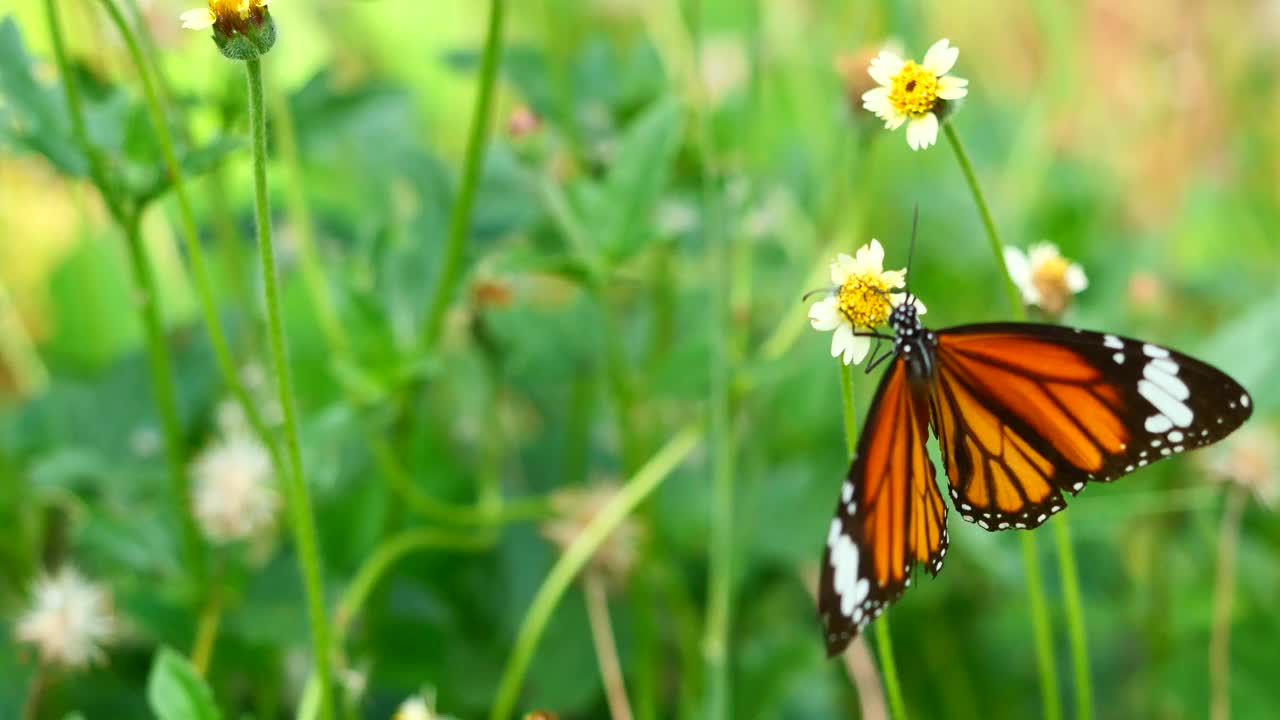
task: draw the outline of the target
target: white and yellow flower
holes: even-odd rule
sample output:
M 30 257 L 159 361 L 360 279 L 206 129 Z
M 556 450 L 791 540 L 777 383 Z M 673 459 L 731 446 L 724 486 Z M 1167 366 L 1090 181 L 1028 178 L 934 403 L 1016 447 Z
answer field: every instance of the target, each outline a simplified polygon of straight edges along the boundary
M 194 30 L 203 30 L 216 25 L 224 25 L 230 28 L 248 22 L 252 17 L 261 15 L 270 0 L 208 0 L 207 7 L 188 10 L 182 13 L 180 17 L 183 28 Z
M 230 435 L 227 439 L 204 450 L 193 463 L 192 473 L 195 483 L 193 494 L 194 514 L 203 533 L 212 541 L 222 543 L 259 537 L 273 529 L 281 502 L 273 480 L 273 467 L 267 449 L 255 439 L 246 433 Z
M 117 635 L 118 629 L 109 592 L 101 586 L 87 581 L 75 568 L 64 566 L 55 573 L 38 579 L 34 589 L 31 608 L 17 621 L 15 635 L 18 640 L 35 646 L 42 662 L 69 668 L 81 668 L 102 659 L 104 646 Z
M 959 49 L 951 46 L 948 39 L 943 38 L 929 48 L 922 64 L 903 59 L 894 53 L 884 50 L 871 61 L 868 72 L 879 86 L 862 94 L 863 106 L 885 121 L 886 128 L 893 130 L 907 123 L 907 144 L 914 150 L 931 147 L 936 141 L 940 120 L 939 116 L 945 102 L 961 99 L 967 95 L 968 80 L 948 74 L 958 59 Z
M 893 309 L 905 300 L 906 294 L 892 291 L 906 286 L 906 270 L 883 270 L 884 249 L 878 240 L 873 239 L 870 244 L 859 248 L 854 255 L 840 254 L 831 266 L 832 285 L 827 296 L 811 305 L 808 316 L 812 327 L 820 332 L 833 331 L 831 356 L 840 357 L 845 365 L 859 364 L 869 352 L 872 338 L 854 333 L 861 331 L 869 331 L 886 323 Z M 925 306 L 917 299 L 915 304 L 920 315 L 926 312 Z
M 1011 278 L 1022 294 L 1025 303 L 1039 307 L 1047 314 L 1053 316 L 1060 315 L 1069 305 L 1072 297 L 1086 289 L 1088 285 L 1087 277 L 1081 265 L 1067 261 L 1053 243 L 1043 242 L 1029 246 L 1027 253 L 1017 248 L 1007 246 L 1004 250 L 1005 264 Z

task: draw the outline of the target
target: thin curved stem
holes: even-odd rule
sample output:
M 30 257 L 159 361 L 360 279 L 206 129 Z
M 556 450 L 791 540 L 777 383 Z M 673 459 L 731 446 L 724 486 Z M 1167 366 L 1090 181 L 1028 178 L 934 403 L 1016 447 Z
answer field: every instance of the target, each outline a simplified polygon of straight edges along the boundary
M 970 160 L 951 122 L 946 122 L 942 125 L 968 185 L 989 239 L 991 249 L 1007 293 L 1014 317 L 1020 321 L 1027 319 L 1020 293 L 1008 272 L 1004 256 L 1004 249 L 992 216 Z
M 104 159 L 96 146 L 89 139 L 77 79 L 70 66 L 56 0 L 45 0 L 46 20 L 67 105 L 73 138 L 88 161 L 91 178 L 101 194 L 109 212 L 118 225 L 124 226 L 128 214 L 115 186 L 111 181 Z
M 1055 670 L 1050 621 L 1042 583 L 1036 537 L 1030 532 L 1019 533 L 1022 550 L 1024 570 L 1027 586 L 1028 600 L 1035 642 L 1037 667 L 1040 680 L 1044 720 L 1058 720 L 1061 716 L 1061 698 Z
M 240 378 L 220 319 L 212 281 L 198 233 L 197 226 L 165 111 L 137 37 L 115 0 L 100 0 L 124 41 L 139 77 L 153 130 L 161 150 L 177 204 L 185 250 L 190 261 L 200 306 L 220 374 L 239 405 L 256 436 L 268 450 L 277 474 L 283 476 L 285 467 L 277 445 L 259 409 L 252 399 Z
M 1210 643 L 1209 648 L 1210 720 L 1227 720 L 1230 716 L 1230 641 L 1232 606 L 1234 592 L 1237 550 L 1239 541 L 1241 520 L 1248 493 L 1245 489 L 1233 486 L 1228 490 L 1219 533 L 1217 567 L 1214 592 Z
M 611 720 L 632 720 L 633 715 L 628 698 L 609 615 L 607 592 L 604 581 L 596 572 L 587 571 L 583 578 L 584 591 L 593 641 L 610 712 Z
M 1089 659 L 1082 602 L 1079 591 L 1078 573 L 1071 544 L 1068 518 L 1064 514 L 1054 519 L 1058 527 L 1055 533 L 1056 548 L 1065 597 L 1065 607 L 1075 678 L 1078 717 L 1084 720 L 1092 716 Z M 1035 634 L 1041 675 L 1042 694 L 1046 702 L 1045 717 L 1054 719 L 1060 715 L 1060 700 L 1053 662 L 1053 640 L 1044 599 L 1034 538 L 1023 533 L 1023 555 Z M 1015 320 L 1026 320 L 1026 312 L 1021 295 L 1008 272 L 1002 244 L 992 216 L 968 156 L 951 122 L 944 123 L 944 130 L 967 182 L 988 236 L 992 253 L 1005 285 Z
M 180 523 L 184 557 L 202 595 L 206 579 L 205 547 L 198 529 L 190 500 L 190 484 L 184 465 L 184 451 L 172 360 L 163 328 L 154 273 L 146 254 L 138 219 L 134 216 L 125 226 L 127 248 L 132 272 L 134 298 L 143 321 L 151 384 L 161 421 L 165 457 L 174 512 Z
M 396 563 L 413 553 L 431 550 L 448 550 L 464 552 L 476 552 L 491 547 L 496 537 L 460 536 L 447 531 L 431 528 L 420 528 L 406 531 L 381 543 L 363 564 L 349 584 L 335 606 L 333 629 L 335 646 L 341 647 L 351 622 L 359 612 L 377 584 Z
M 490 714 L 491 720 L 501 720 L 510 716 L 515 706 L 520 688 L 537 645 L 557 605 L 574 580 L 610 533 L 684 461 L 701 439 L 703 432 L 699 425 L 690 425 L 680 430 L 627 482 L 610 502 L 596 514 L 572 543 L 567 547 L 543 581 L 523 619 L 498 687 L 495 702 Z
M 305 479 L 300 442 L 296 403 L 293 392 L 272 235 L 266 172 L 267 155 L 265 106 L 260 59 L 245 60 L 248 85 L 258 242 L 269 333 L 269 342 L 275 381 L 283 414 L 284 438 L 287 450 L 288 468 L 284 481 L 306 593 L 322 718 L 329 720 L 333 715 L 331 691 L 331 649 L 325 605 L 322 565 L 318 538 L 308 489 Z
M 502 50 L 506 0 L 491 0 L 487 37 L 460 186 L 451 215 L 444 257 L 434 294 L 427 311 L 423 332 L 423 347 L 429 351 L 436 345 L 443 328 L 444 316 L 461 280 L 462 268 L 488 133 L 496 78 Z
M 1076 717 L 1080 720 L 1089 720 L 1092 716 L 1092 702 L 1090 666 L 1087 650 L 1086 632 L 1083 609 L 1069 524 L 1064 517 L 1059 517 L 1054 524 L 1056 545 L 1059 559 L 1059 568 L 1062 585 L 1073 665 L 1075 686 Z

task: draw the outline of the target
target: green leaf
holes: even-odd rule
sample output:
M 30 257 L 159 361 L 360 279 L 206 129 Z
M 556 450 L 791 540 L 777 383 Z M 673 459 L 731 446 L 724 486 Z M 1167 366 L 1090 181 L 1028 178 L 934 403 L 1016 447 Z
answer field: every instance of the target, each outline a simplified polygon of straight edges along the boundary
M 84 175 L 88 164 L 76 149 L 70 135 L 59 88 L 40 84 L 32 71 L 34 64 L 28 53 L 16 21 L 11 15 L 0 22 L 0 97 L 7 108 L 12 122 L 6 122 L 0 129 L 15 146 L 43 155 L 56 167 L 70 175 Z
M 160 720 L 220 720 L 223 716 L 216 706 L 210 688 L 197 674 L 189 662 L 171 649 L 163 648 L 158 653 L 148 681 L 147 696 L 151 709 Z
M 652 227 L 655 208 L 661 193 L 667 182 L 684 127 L 684 111 L 677 102 L 668 99 L 659 102 L 646 111 L 631 124 L 620 140 L 617 154 L 605 182 L 604 197 L 598 216 L 592 226 L 600 230 L 605 253 L 616 262 L 640 250 L 645 241 L 655 237 Z

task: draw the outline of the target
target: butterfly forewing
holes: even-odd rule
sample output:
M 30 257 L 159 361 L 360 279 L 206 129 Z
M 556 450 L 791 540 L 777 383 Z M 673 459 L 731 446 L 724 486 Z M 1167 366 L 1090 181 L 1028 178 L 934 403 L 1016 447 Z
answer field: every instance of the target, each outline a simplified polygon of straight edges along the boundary
M 912 383 L 906 363 L 896 357 L 886 372 L 872 404 L 867 427 L 861 437 L 830 527 L 820 575 L 819 610 L 825 629 L 826 647 L 831 656 L 841 651 L 861 628 L 901 595 L 910 582 L 910 571 L 918 561 L 936 575 L 947 549 L 946 508 L 937 488 L 934 469 L 927 452 L 928 422 L 927 386 Z
M 938 436 L 954 503 L 963 518 L 990 530 L 1036 527 L 1064 507 L 1063 492 L 1078 493 L 1089 481 L 1109 481 L 1168 456 L 1220 440 L 1240 425 L 1252 413 L 1248 392 L 1224 373 L 1194 358 L 1143 341 L 1051 325 L 1002 323 L 962 326 L 937 332 L 936 371 L 930 405 L 932 426 Z

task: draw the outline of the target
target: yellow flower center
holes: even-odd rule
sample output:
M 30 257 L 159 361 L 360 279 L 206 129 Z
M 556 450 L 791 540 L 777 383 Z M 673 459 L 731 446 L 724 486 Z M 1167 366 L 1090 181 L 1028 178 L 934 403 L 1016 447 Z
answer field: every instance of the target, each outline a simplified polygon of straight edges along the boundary
M 889 287 L 883 280 L 872 275 L 855 275 L 849 277 L 838 290 L 838 308 L 854 327 L 867 328 L 875 328 L 886 322 L 892 310 L 888 295 Z
M 893 77 L 892 87 L 889 94 L 889 101 L 898 112 L 913 117 L 921 116 L 933 110 L 938 100 L 938 79 L 933 73 L 913 61 L 907 61 L 898 74 Z
M 1059 314 L 1065 309 L 1071 298 L 1071 293 L 1067 280 L 1067 274 L 1069 266 L 1066 260 L 1060 257 L 1054 257 L 1045 260 L 1033 269 L 1031 281 L 1040 296 L 1040 307 L 1051 315 Z
M 219 22 L 228 23 L 234 23 L 248 19 L 252 11 L 259 10 L 267 3 L 262 0 L 208 0 L 209 8 Z

